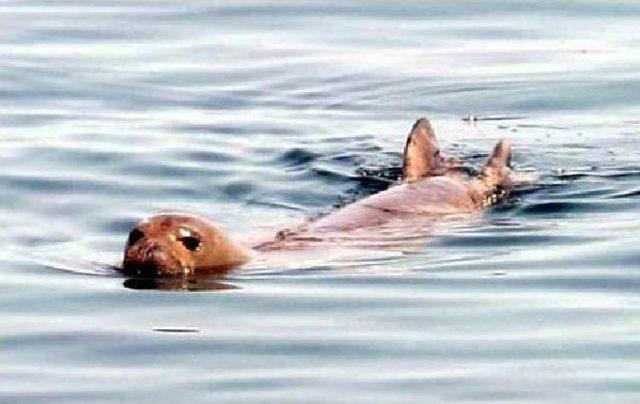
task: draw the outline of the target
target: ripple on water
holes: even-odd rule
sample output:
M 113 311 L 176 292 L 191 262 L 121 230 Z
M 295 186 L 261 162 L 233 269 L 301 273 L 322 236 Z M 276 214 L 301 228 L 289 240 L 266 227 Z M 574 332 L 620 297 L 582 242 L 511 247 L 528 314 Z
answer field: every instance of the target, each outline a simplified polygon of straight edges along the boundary
M 6 402 L 142 402 L 146 401 L 243 402 L 448 402 L 463 401 L 638 402 L 638 226 L 638 51 L 636 2 L 449 1 L 445 2 L 241 2 L 163 1 L 51 2 L 9 0 L 2 3 L 3 23 L 0 78 L 0 216 L 4 236 L 0 240 L 0 335 L 0 396 Z M 191 283 L 124 279 L 104 264 L 118 263 L 129 226 L 147 215 L 176 210 L 205 215 L 233 234 L 272 233 L 389 186 L 398 177 L 402 147 L 411 123 L 422 114 L 432 119 L 445 154 L 466 159 L 477 171 L 498 137 L 510 137 L 515 145 L 514 166 L 542 174 L 540 182 L 517 190 L 512 199 L 481 216 L 434 226 L 433 235 L 345 240 L 359 248 L 348 253 L 336 248 L 304 252 L 283 263 L 237 273 L 223 280 L 204 279 Z

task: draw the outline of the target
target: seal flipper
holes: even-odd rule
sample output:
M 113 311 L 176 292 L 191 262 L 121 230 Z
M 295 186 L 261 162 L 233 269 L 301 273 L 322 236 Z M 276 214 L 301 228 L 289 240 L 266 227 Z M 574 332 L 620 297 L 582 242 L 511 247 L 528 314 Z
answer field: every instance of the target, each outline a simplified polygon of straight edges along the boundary
M 480 174 L 476 179 L 471 182 L 470 189 L 471 199 L 480 207 L 490 205 L 497 202 L 507 196 L 509 191 L 513 186 L 510 167 L 511 159 L 511 142 L 506 139 L 502 139 L 496 144 L 490 157 Z
M 443 159 L 440 154 L 439 147 L 434 131 L 427 118 L 419 118 L 413 126 L 407 138 L 404 150 L 404 155 L 402 171 L 402 180 L 405 182 L 411 182 L 425 177 L 432 174 L 436 174 L 442 172 Z
M 503 139 L 495 146 L 492 154 L 483 171 L 483 174 L 489 182 L 493 183 L 505 189 L 509 189 L 514 187 L 536 183 L 539 179 L 538 173 L 527 172 L 516 172 L 511 169 L 511 158 L 512 154 L 510 141 Z
M 480 175 L 486 184 L 492 187 L 500 186 L 507 187 L 511 185 L 510 176 L 511 171 L 510 167 L 512 154 L 511 149 L 511 142 L 506 139 L 502 139 L 496 144 L 488 161 L 482 170 Z

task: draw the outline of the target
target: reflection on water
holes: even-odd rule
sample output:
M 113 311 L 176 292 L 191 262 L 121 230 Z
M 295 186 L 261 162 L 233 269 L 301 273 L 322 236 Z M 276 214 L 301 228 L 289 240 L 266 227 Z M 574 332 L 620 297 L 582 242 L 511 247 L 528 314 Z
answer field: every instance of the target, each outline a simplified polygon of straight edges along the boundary
M 640 57 L 636 32 L 640 6 L 633 1 L 415 2 L 303 2 L 109 1 L 103 2 L 11 0 L 0 3 L 3 19 L 0 49 L 0 214 L 4 236 L 0 241 L 0 320 L 0 396 L 6 402 L 130 402 L 187 400 L 209 402 L 340 402 L 511 401 L 634 402 L 640 399 L 638 354 L 640 185 L 638 98 Z M 102 264 L 118 264 L 128 229 L 141 217 L 165 211 L 184 211 L 208 217 L 236 238 L 256 237 L 295 225 L 388 186 L 396 177 L 406 132 L 421 114 L 431 118 L 448 156 L 467 157 L 475 168 L 500 136 L 513 139 L 516 168 L 541 173 L 541 180 L 481 217 L 435 227 L 430 237 L 399 240 L 395 245 L 344 251 L 325 248 L 268 262 L 257 260 L 251 269 L 225 278 L 181 282 L 124 279 Z
M 179 291 L 221 291 L 238 289 L 238 287 L 226 282 L 221 282 L 220 279 L 194 278 L 160 279 L 138 278 L 129 278 L 124 281 L 123 285 L 128 288 L 138 290 L 156 290 Z

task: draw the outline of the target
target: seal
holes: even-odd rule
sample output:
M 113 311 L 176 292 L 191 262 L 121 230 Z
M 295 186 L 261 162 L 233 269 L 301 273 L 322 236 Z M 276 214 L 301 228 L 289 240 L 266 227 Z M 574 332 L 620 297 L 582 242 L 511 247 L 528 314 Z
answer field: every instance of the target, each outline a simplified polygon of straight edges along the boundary
M 506 197 L 517 181 L 510 167 L 511 143 L 502 139 L 494 148 L 486 164 L 476 177 L 461 172 L 455 160 L 443 158 L 432 126 L 425 117 L 416 121 L 407 137 L 404 152 L 402 178 L 399 184 L 346 206 L 314 221 L 289 229 L 277 232 L 275 237 L 246 247 L 233 241 L 206 219 L 186 214 L 163 214 L 154 216 L 135 225 L 128 235 L 121 271 L 126 275 L 156 278 L 209 274 L 222 275 L 250 260 L 251 251 L 259 253 L 276 250 L 297 249 L 325 240 L 337 240 L 339 236 L 358 230 L 392 226 L 397 230 L 419 221 L 430 222 L 445 215 L 476 212 Z

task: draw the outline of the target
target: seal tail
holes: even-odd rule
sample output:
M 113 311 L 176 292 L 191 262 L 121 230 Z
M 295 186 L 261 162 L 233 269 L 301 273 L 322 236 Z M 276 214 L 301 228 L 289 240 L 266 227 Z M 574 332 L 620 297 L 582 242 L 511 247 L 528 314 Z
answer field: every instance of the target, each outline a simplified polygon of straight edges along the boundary
M 414 124 L 407 138 L 405 145 L 402 172 L 402 180 L 406 182 L 414 181 L 435 173 L 440 169 L 443 163 L 435 133 L 429 121 L 425 118 L 420 118 Z

